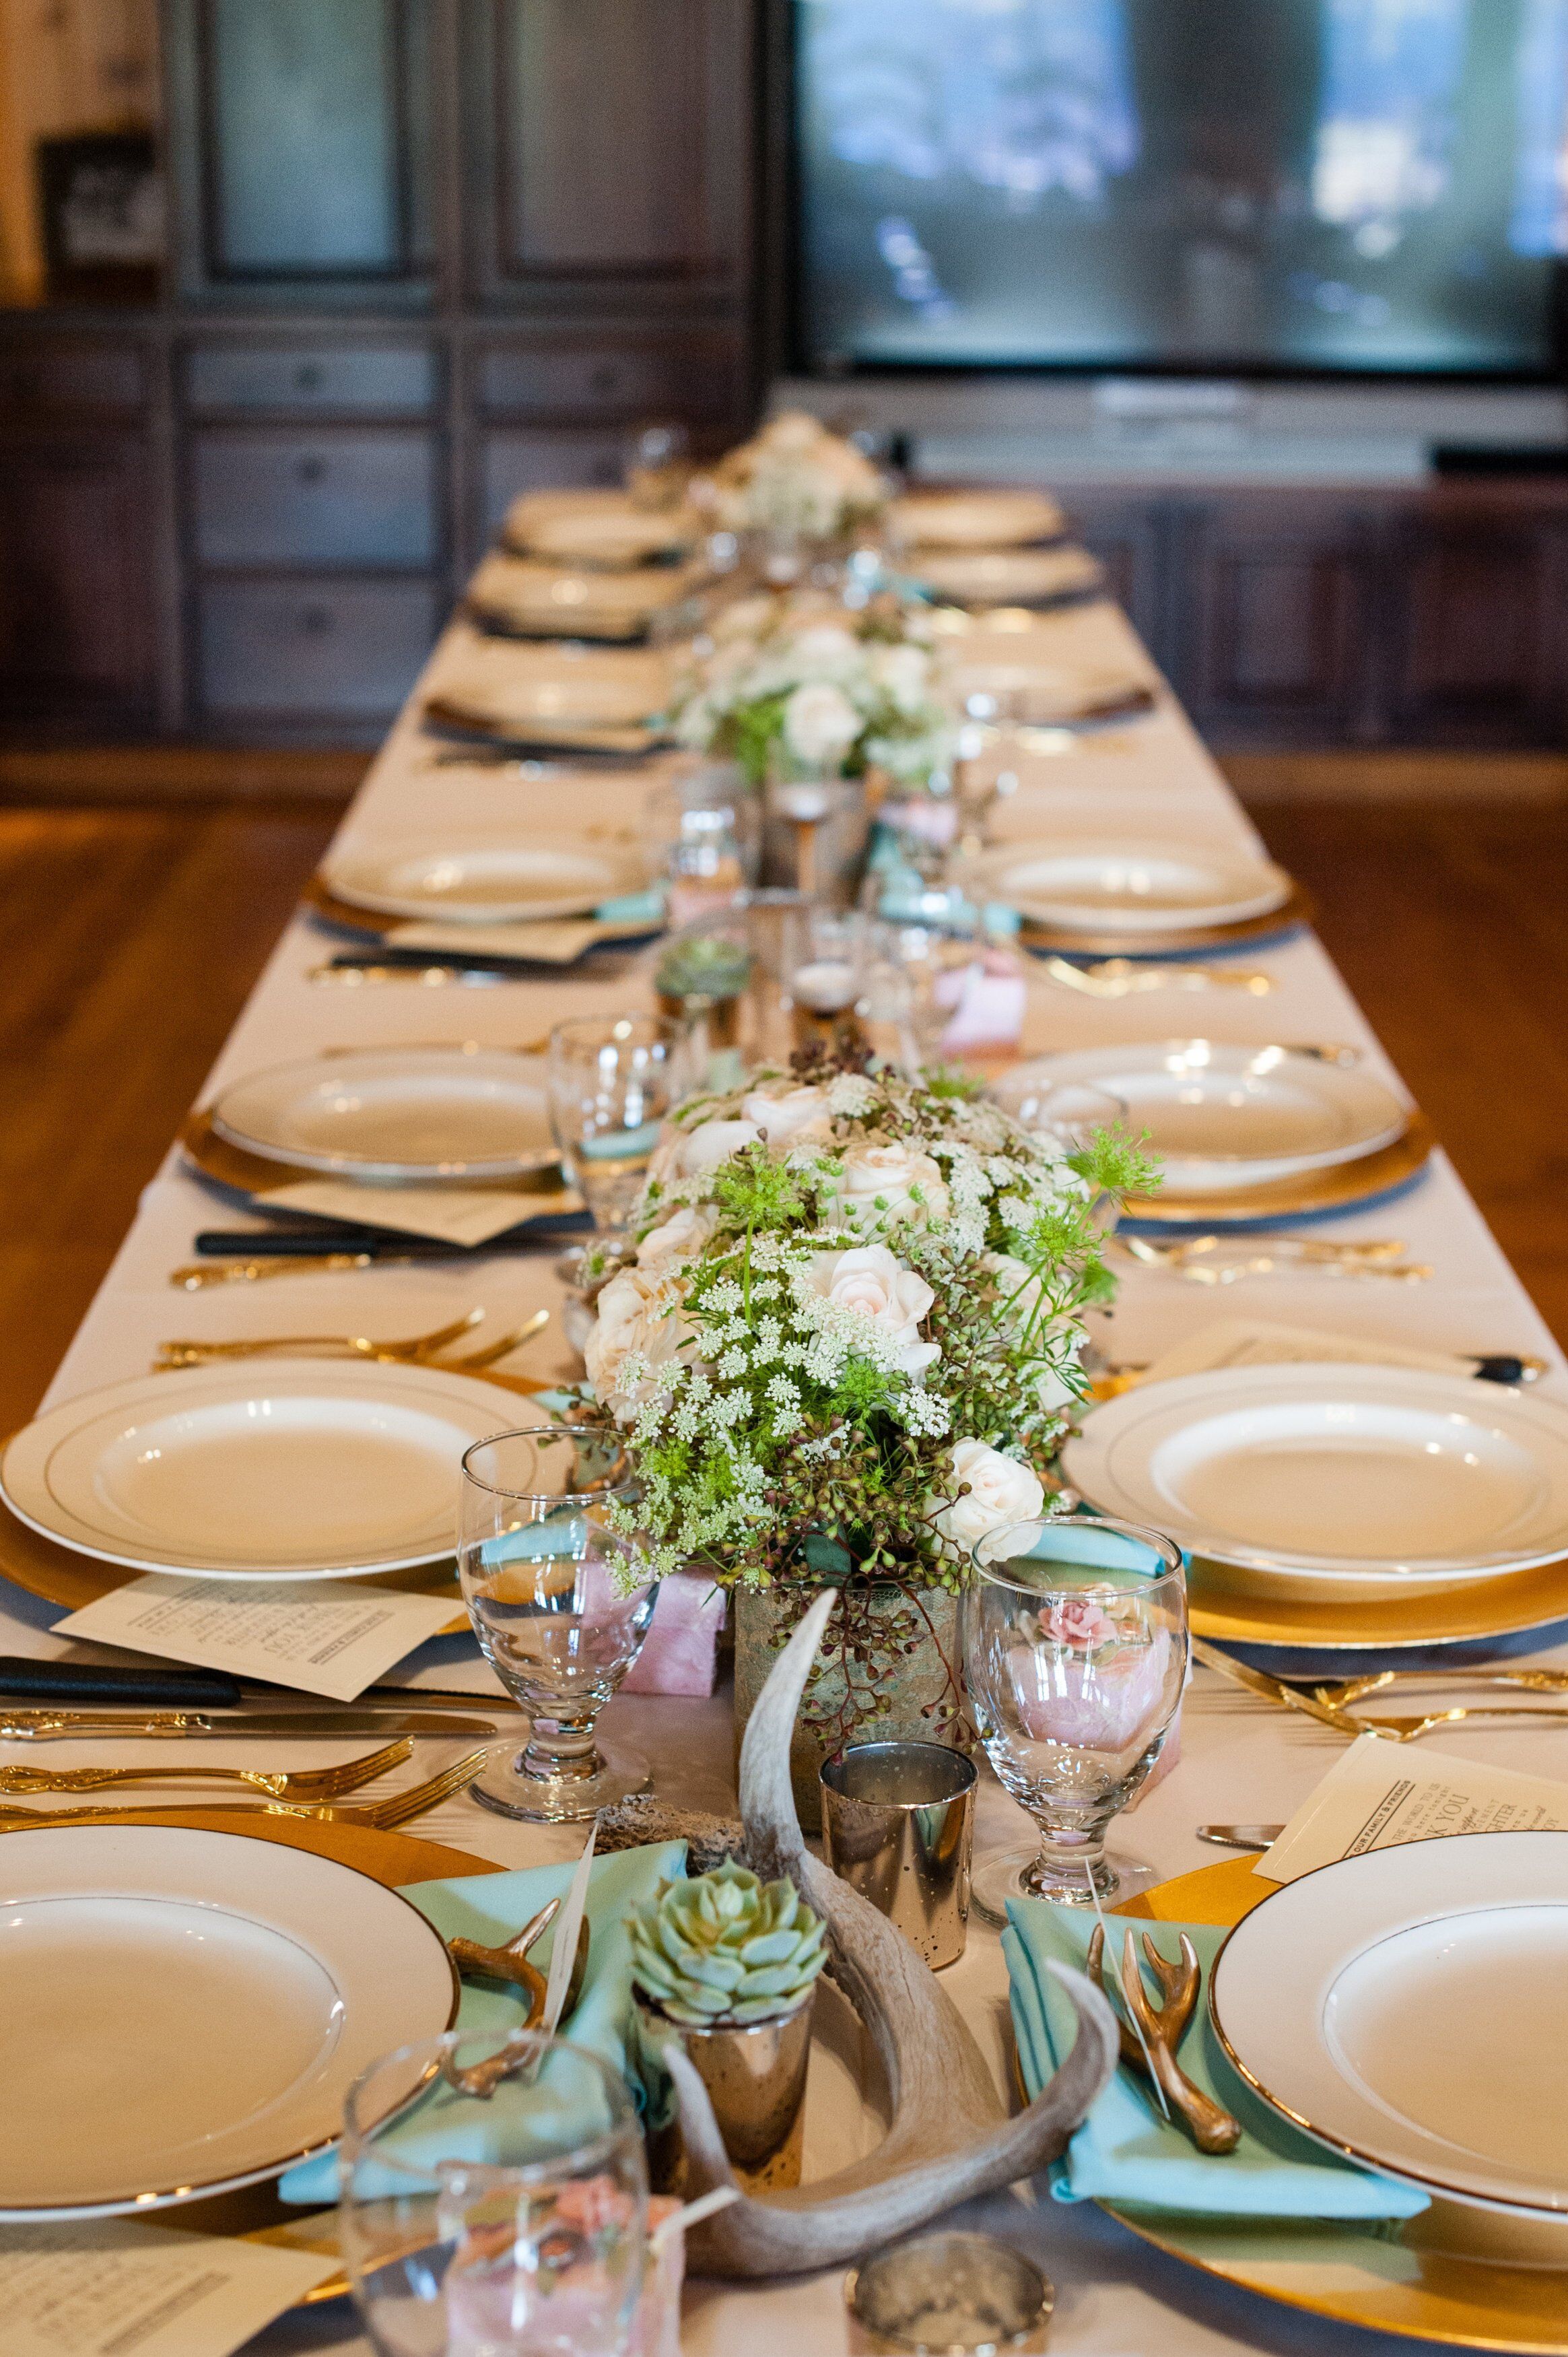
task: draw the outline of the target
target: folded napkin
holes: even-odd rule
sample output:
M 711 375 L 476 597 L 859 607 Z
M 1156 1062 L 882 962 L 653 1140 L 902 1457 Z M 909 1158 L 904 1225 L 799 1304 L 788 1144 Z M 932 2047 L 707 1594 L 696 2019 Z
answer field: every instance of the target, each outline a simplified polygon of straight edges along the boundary
M 622 2073 L 625 2068 L 624 2033 L 630 2008 L 630 1947 L 624 1923 L 631 1909 L 656 1893 L 660 1883 L 685 1874 L 683 1844 L 651 1845 L 595 1859 L 586 1906 L 591 1943 L 582 1996 L 563 2033 Z M 404 1887 L 403 1893 L 446 1939 L 462 1936 L 488 1946 L 501 1946 L 551 1898 L 566 1895 L 575 1867 L 564 1863 L 485 1876 L 471 1876 Z M 526 2010 L 521 1992 L 508 1994 L 498 1986 L 463 1984 L 457 2025 L 466 2029 L 503 2031 L 522 2020 Z M 338 2192 L 337 2156 L 328 2152 L 289 2170 L 279 2182 L 280 2196 L 287 2201 L 317 2206 L 336 2201 Z M 553 1938 L 552 1929 L 528 1960 L 547 1975 Z
M 1252 2216 L 1360 2219 L 1406 2218 L 1427 2208 L 1428 2198 L 1414 2189 L 1341 2160 L 1281 2119 L 1243 2084 L 1219 2048 L 1202 1998 L 1177 2051 L 1183 2071 L 1243 2124 L 1240 2144 L 1228 2156 L 1202 2156 L 1181 2128 L 1165 2121 L 1147 2083 L 1120 2067 L 1053 2171 L 1052 2192 L 1061 2201 L 1099 2199 L 1159 2210 Z M 1074 2041 L 1076 2018 L 1068 1996 L 1046 1969 L 1051 1960 L 1082 1969 L 1097 1921 L 1091 1912 L 1027 1900 L 1008 1902 L 1009 1926 L 1003 1935 L 1021 2076 L 1031 2099 L 1052 2074 Z M 1212 1925 L 1146 1922 L 1112 1915 L 1107 1918 L 1107 1971 L 1118 1964 L 1125 1931 L 1150 1932 L 1165 1954 L 1175 1958 L 1181 1931 L 1190 1936 L 1207 1981 L 1226 1932 Z

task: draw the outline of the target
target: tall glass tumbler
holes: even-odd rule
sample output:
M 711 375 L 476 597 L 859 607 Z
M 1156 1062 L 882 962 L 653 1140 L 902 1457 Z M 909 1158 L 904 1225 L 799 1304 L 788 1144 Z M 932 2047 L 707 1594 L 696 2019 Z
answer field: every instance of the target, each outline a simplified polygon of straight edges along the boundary
M 338 2223 L 353 2295 L 378 2357 L 621 2357 L 629 2347 L 645 2267 L 648 2197 L 642 2136 L 625 2082 L 590 2051 L 539 2034 L 460 2029 L 384 2057 L 357 2081 L 347 2100 Z
M 521 1752 L 500 1746 L 471 1789 L 475 1798 L 499 1813 L 542 1822 L 575 1822 L 648 1787 L 650 1765 L 639 1753 L 600 1746 L 596 1732 L 599 1714 L 637 1658 L 653 1612 L 658 1583 L 640 1580 L 634 1544 L 607 1524 L 606 1508 L 637 1496 L 629 1462 L 617 1437 L 597 1426 L 566 1424 L 508 1432 L 468 1448 L 463 1459 L 457 1557 L 464 1596 L 482 1652 L 531 1722 L 529 1740 Z
M 558 1025 L 550 1036 L 549 1086 L 553 1126 L 568 1179 L 583 1196 L 598 1231 L 607 1232 L 622 1228 L 631 1211 L 660 1135 L 660 1123 L 678 1092 L 675 1071 L 679 1032 L 657 1017 L 628 1015 L 576 1018 Z
M 984 1749 L 1003 1785 L 1036 1819 L 1038 1846 L 982 1860 L 973 1874 L 972 1904 L 992 1921 L 1004 1921 L 1007 1900 L 1031 1896 L 1079 1906 L 1145 1888 L 1157 1878 L 1151 1868 L 1106 1852 L 1106 1828 L 1146 1781 L 1160 1755 L 1180 1700 L 1187 1660 L 1186 1583 L 1179 1549 L 1155 1532 L 1101 1517 L 1025 1522 L 993 1533 L 972 1550 L 973 1577 L 961 1600 L 962 1651 L 969 1697 Z

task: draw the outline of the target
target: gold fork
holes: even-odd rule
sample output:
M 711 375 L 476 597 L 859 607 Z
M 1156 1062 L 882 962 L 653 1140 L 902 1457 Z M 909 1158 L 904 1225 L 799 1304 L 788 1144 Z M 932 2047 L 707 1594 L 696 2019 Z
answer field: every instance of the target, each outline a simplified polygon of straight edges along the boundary
M 437 1774 L 383 1801 L 357 1808 L 283 1800 L 244 1803 L 217 1803 L 210 1813 L 270 1814 L 322 1820 L 379 1830 L 389 1830 L 429 1810 L 469 1786 L 489 1758 L 488 1746 L 471 1751 Z M 10 1806 L 0 1809 L 0 1832 L 82 1824 L 124 1822 L 128 1816 L 157 1816 L 165 1812 L 107 1807 L 46 1811 Z
M 1521 1669 L 1518 1670 L 1402 1673 L 1389 1670 L 1337 1682 L 1313 1683 L 1311 1690 L 1320 1702 L 1343 1709 L 1368 1694 L 1382 1692 L 1395 1686 L 1402 1690 L 1413 1687 L 1460 1689 L 1489 1687 L 1568 1695 L 1568 1671 Z
M 0 1793 L 64 1792 L 84 1792 L 137 1782 L 239 1782 L 275 1799 L 328 1801 L 359 1788 L 412 1756 L 413 1742 L 405 1737 L 337 1767 L 316 1770 L 270 1771 L 200 1765 L 73 1768 L 54 1770 L 17 1765 L 0 1767 Z
M 209 1360 L 297 1351 L 335 1351 L 375 1360 L 417 1360 L 461 1336 L 481 1321 L 485 1312 L 478 1307 L 429 1333 L 401 1340 L 378 1340 L 365 1336 L 301 1335 L 225 1340 L 174 1340 L 159 1345 L 159 1371 L 203 1363 Z

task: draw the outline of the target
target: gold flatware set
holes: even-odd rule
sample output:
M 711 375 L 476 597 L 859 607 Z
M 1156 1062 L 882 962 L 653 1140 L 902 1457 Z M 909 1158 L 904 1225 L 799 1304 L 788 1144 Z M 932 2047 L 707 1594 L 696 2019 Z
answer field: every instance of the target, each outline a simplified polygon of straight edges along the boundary
M 1058 985 L 1095 998 L 1115 999 L 1168 989 L 1189 992 L 1211 989 L 1234 989 L 1253 996 L 1268 996 L 1274 988 L 1273 979 L 1266 972 L 1211 965 L 1146 962 L 1114 957 L 1079 965 L 1055 952 L 1041 960 L 1047 975 Z
M 233 1782 L 257 1790 L 271 1799 L 329 1803 L 409 1760 L 413 1749 L 412 1740 L 402 1738 L 349 1762 L 319 1770 L 272 1770 L 220 1767 L 203 1764 L 179 1766 L 158 1764 L 124 1768 L 98 1767 L 59 1769 L 16 1765 L 0 1766 L 0 1793 L 82 1792 L 137 1783 Z
M 1369 1733 L 1398 1742 L 1413 1741 L 1444 1727 L 1474 1720 L 1537 1722 L 1568 1720 L 1568 1700 L 1561 1705 L 1533 1703 L 1457 1705 L 1416 1716 L 1357 1716 L 1331 1697 L 1337 1690 L 1331 1685 L 1318 1691 L 1299 1688 L 1240 1662 L 1196 1634 L 1190 1639 L 1193 1657 L 1234 1684 L 1261 1698 L 1294 1710 L 1353 1739 Z M 1353 1696 L 1373 1691 L 1386 1691 L 1399 1674 L 1386 1673 L 1369 1682 L 1347 1681 Z M 1538 1674 L 1552 1682 L 1537 1686 L 1535 1691 L 1568 1693 L 1568 1678 L 1559 1684 L 1553 1673 Z M 1474 1683 L 1502 1683 L 1492 1675 Z M 1421 1681 L 1412 1673 L 1411 1684 Z
M 1407 1248 L 1402 1240 L 1321 1239 L 1289 1235 L 1244 1238 L 1209 1233 L 1161 1243 L 1132 1233 L 1117 1234 L 1116 1244 L 1136 1262 L 1204 1286 L 1220 1286 L 1251 1276 L 1303 1269 L 1319 1275 L 1384 1278 L 1405 1282 L 1423 1281 L 1434 1274 L 1431 1265 L 1406 1262 L 1402 1257 Z
M 276 1354 L 292 1355 L 321 1353 L 405 1364 L 438 1366 L 453 1372 L 483 1372 L 542 1331 L 549 1323 L 551 1313 L 544 1308 L 488 1344 L 456 1359 L 438 1356 L 445 1346 L 483 1321 L 484 1309 L 477 1308 L 427 1333 L 399 1340 L 379 1340 L 364 1336 L 310 1334 L 210 1340 L 177 1340 L 160 1343 L 156 1372 L 173 1371 L 228 1359 Z
M 488 1749 L 474 1749 L 420 1783 L 360 1808 L 303 1800 L 270 1799 L 254 1803 L 214 1803 L 214 1813 L 247 1815 L 264 1814 L 308 1818 L 385 1831 L 408 1822 L 466 1790 L 486 1763 Z M 150 1812 L 131 1807 L 91 1807 L 48 1810 L 0 1804 L 0 1833 L 38 1828 L 120 1822 L 132 1815 L 144 1816 Z M 116 1778 L 121 1771 L 106 1771 Z

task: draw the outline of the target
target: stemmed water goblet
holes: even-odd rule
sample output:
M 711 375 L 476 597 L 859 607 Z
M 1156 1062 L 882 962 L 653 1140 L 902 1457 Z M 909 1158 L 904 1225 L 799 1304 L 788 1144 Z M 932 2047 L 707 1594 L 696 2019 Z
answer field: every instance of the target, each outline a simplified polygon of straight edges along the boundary
M 643 2138 L 625 2082 L 590 2051 L 537 2033 L 461 2028 L 381 2058 L 349 2090 L 340 2159 L 339 2233 L 353 2294 L 378 2357 L 621 2357 L 628 2347 L 645 2271 L 648 2199 Z
M 1007 1900 L 1028 1896 L 1083 1906 L 1151 1887 L 1155 1870 L 1106 1851 L 1106 1828 L 1145 1782 L 1159 1758 L 1180 1700 L 1187 1659 L 1186 1584 L 1180 1550 L 1158 1533 L 1103 1517 L 1021 1522 L 989 1534 L 972 1549 L 972 1575 L 961 1605 L 963 1671 L 983 1746 L 1004 1787 L 1036 1820 L 1037 1846 L 982 1860 L 973 1874 L 972 1904 L 992 1921 L 1004 1921 Z
M 550 1038 L 548 1082 L 553 1126 L 567 1178 L 584 1198 L 597 1231 L 612 1233 L 625 1223 L 639 1194 L 666 1114 L 676 1095 L 677 1030 L 660 1019 L 639 1014 L 577 1018 L 557 1025 Z
M 658 1586 L 642 1576 L 635 1544 L 609 1524 L 606 1510 L 638 1495 L 630 1463 L 618 1437 L 596 1425 L 565 1423 L 506 1432 L 469 1448 L 463 1458 L 457 1560 L 463 1594 L 481 1649 L 509 1693 L 531 1719 L 529 1742 L 519 1753 L 502 1746 L 471 1788 L 474 1797 L 500 1814 L 552 1823 L 574 1822 L 648 1788 L 649 1762 L 639 1754 L 598 1744 L 596 1718 L 639 1655 L 653 1610 Z

